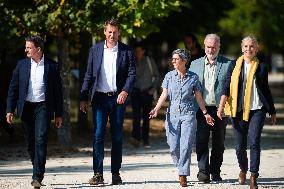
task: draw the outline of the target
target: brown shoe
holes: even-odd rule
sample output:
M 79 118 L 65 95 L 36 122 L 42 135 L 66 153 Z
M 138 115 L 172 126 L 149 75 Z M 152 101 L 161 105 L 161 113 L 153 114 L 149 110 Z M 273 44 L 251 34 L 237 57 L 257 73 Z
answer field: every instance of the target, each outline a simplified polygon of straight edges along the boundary
M 257 180 L 257 174 L 253 173 L 251 173 L 250 180 L 250 189 L 258 189 Z
M 93 177 L 88 181 L 90 185 L 94 185 L 103 184 L 104 182 L 103 175 L 99 173 L 95 173 Z
M 31 184 L 34 188 L 35 189 L 40 189 L 41 186 L 43 186 L 43 184 L 37 180 L 33 180 L 31 183 Z
M 182 175 L 180 175 L 179 178 L 180 185 L 183 187 L 187 187 L 187 180 L 186 176 Z
M 246 172 L 240 171 L 238 179 L 238 181 L 240 185 L 244 185 L 246 181 Z

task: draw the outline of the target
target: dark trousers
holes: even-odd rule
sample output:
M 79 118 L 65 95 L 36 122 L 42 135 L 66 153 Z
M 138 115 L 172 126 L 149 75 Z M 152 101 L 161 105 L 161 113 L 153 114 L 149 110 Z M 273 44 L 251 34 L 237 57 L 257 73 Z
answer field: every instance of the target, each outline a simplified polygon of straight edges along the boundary
M 110 130 L 112 143 L 111 154 L 111 172 L 114 174 L 118 174 L 121 167 L 122 159 L 122 151 L 123 129 L 123 122 L 124 118 L 125 106 L 117 104 L 117 95 L 112 96 L 108 96 L 103 94 L 99 94 L 95 93 L 94 100 L 92 103 L 93 115 L 93 131 L 94 135 L 93 142 L 93 167 L 94 173 L 103 173 L 104 146 L 105 130 L 108 120 L 110 121 Z
M 225 150 L 224 143 L 227 123 L 229 119 L 224 117 L 221 121 L 217 116 L 217 108 L 213 106 L 207 106 L 206 108 L 208 112 L 215 120 L 214 126 L 212 127 L 208 125 L 204 116 L 200 108 L 197 113 L 197 122 L 196 145 L 196 149 L 199 172 L 202 172 L 207 175 L 211 174 L 215 175 L 219 175 L 221 171 L 220 169 L 223 161 L 224 148 Z M 209 144 L 210 132 L 212 132 L 212 147 L 210 159 L 210 165 L 209 162 Z
M 22 123 L 28 145 L 28 150 L 33 166 L 33 174 L 32 178 L 41 182 L 43 179 L 45 171 L 47 149 L 48 133 L 50 125 L 50 118 L 48 115 L 47 107 L 45 102 L 41 102 L 35 103 L 26 102 L 24 106 L 22 117 Z
M 149 116 L 149 112 L 151 111 L 153 99 L 153 95 L 151 95 L 146 92 L 141 92 L 133 90 L 131 97 L 132 107 L 133 116 L 133 120 L 132 137 L 140 141 L 141 140 L 141 136 L 142 134 L 142 139 L 144 144 L 149 144 L 149 121 L 150 123 Z M 143 122 L 141 128 L 141 118 Z
M 258 174 L 260 161 L 260 140 L 262 131 L 264 124 L 266 112 L 264 109 L 259 109 L 261 110 L 256 110 L 250 111 L 249 119 L 248 122 L 243 120 L 242 118 L 243 112 L 238 112 L 235 118 L 232 118 L 232 126 L 233 126 L 236 137 L 236 153 L 239 165 L 241 171 L 246 172 L 248 169 L 247 146 L 247 140 L 248 140 L 250 151 L 250 172 Z

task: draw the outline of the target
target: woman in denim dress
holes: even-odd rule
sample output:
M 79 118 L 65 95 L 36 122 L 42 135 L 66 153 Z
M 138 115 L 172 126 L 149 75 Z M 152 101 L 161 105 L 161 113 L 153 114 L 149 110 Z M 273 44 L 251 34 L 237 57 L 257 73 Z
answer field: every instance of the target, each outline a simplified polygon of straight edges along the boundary
M 188 51 L 184 49 L 177 49 L 172 52 L 172 63 L 174 67 L 174 70 L 167 73 L 163 81 L 162 86 L 163 91 L 154 109 L 149 113 L 151 118 L 156 117 L 160 108 L 165 100 L 169 99 L 169 106 L 167 110 L 165 125 L 167 140 L 167 142 L 170 148 L 170 152 L 174 163 L 178 170 L 180 184 L 183 188 L 187 186 L 187 181 L 186 176 L 190 175 L 191 152 L 195 140 L 196 128 L 197 124 L 196 117 L 196 112 L 194 106 L 194 98 L 195 98 L 206 119 L 207 123 L 212 126 L 214 125 L 214 120 L 207 112 L 200 90 L 201 85 L 196 74 L 186 69 L 186 65 L 189 61 L 190 55 Z

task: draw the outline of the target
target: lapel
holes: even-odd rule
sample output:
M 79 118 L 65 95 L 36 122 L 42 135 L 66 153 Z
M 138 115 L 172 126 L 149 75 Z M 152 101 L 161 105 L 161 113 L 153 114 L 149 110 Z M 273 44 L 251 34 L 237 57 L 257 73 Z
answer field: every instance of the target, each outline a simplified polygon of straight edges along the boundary
M 216 81 L 220 72 L 222 68 L 222 65 L 224 65 L 220 62 L 223 62 L 219 59 L 221 59 L 219 55 L 217 58 L 216 64 L 215 77 L 214 75 L 215 79 L 214 77 L 214 83 L 216 83 Z
M 205 56 L 203 56 L 200 62 L 201 64 L 202 65 L 198 67 L 200 68 L 199 70 L 198 77 L 199 75 L 200 82 L 202 85 L 203 86 L 204 77 L 205 65 Z
M 98 50 L 97 54 L 98 52 L 98 56 L 97 56 L 94 54 L 96 56 L 92 58 L 96 58 L 97 57 L 97 60 L 94 61 L 97 61 L 97 64 L 94 64 L 94 70 L 98 71 L 96 73 L 99 78 L 99 74 L 100 72 L 101 66 L 103 62 L 104 46 L 105 43 L 103 41 L 98 47 L 97 51 Z M 93 52 L 95 53 L 97 52 Z M 97 65 L 97 69 L 96 67 Z
M 24 87 L 27 91 L 28 89 L 29 81 L 30 77 L 31 65 L 31 59 L 29 58 L 27 58 L 24 64 L 24 71 L 22 73 L 24 74 L 23 81 L 22 81 L 25 87 Z
M 117 73 L 122 62 L 123 53 L 121 44 L 122 43 L 118 42 L 118 51 L 117 56 L 116 67 L 116 71 Z
M 48 59 L 44 57 L 44 82 L 45 90 L 46 92 L 47 80 L 48 82 L 49 68 L 49 63 Z

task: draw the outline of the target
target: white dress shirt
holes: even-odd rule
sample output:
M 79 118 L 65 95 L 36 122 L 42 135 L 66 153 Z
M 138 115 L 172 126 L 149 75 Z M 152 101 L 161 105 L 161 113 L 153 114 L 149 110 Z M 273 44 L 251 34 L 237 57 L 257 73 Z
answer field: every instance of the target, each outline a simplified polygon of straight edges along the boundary
M 38 102 L 45 101 L 45 94 L 44 75 L 44 55 L 38 64 L 32 58 L 31 61 L 31 66 L 29 83 L 28 88 L 28 93 L 26 99 L 26 101 L 33 102 Z
M 115 47 L 111 48 L 107 48 L 106 44 L 105 42 L 104 48 L 103 61 L 101 66 L 100 73 L 97 84 L 96 91 L 103 92 L 112 92 L 117 91 L 116 80 L 116 74 L 117 70 L 116 69 L 116 65 L 118 49 L 118 42 Z

